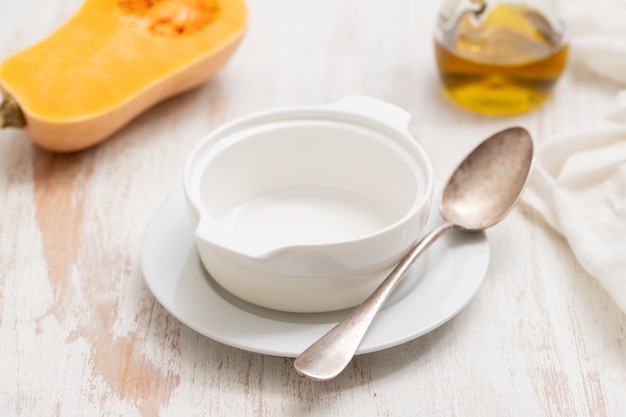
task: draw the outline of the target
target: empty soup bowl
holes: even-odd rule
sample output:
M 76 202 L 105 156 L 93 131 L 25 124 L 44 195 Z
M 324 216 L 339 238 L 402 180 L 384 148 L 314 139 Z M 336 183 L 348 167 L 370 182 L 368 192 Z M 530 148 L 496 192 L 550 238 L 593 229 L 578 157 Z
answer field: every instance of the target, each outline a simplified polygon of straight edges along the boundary
M 386 102 L 364 97 L 349 97 L 331 105 L 280 109 L 258 113 L 233 121 L 211 133 L 199 142 L 189 156 L 184 170 L 184 187 L 191 218 L 195 225 L 195 240 L 202 263 L 213 279 L 228 292 L 250 303 L 277 310 L 306 313 L 338 310 L 359 304 L 371 293 L 419 237 L 428 216 L 433 188 L 433 173 L 429 158 L 408 130 L 410 117 L 407 112 Z

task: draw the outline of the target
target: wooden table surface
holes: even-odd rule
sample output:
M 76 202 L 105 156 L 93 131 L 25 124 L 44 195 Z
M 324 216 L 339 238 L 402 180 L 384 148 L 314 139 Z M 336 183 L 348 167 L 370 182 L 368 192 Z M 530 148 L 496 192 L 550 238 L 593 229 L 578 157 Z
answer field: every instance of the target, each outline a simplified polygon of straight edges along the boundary
M 73 155 L 56 155 L 38 149 L 18 130 L 0 131 L 0 416 L 383 416 L 626 416 L 626 317 L 594 278 L 583 271 L 564 240 L 524 204 L 487 234 L 491 252 L 489 270 L 477 295 L 456 317 L 430 333 L 402 345 L 357 357 L 344 373 L 330 382 L 314 382 L 296 375 L 292 359 L 252 353 L 213 341 L 184 326 L 156 301 L 143 279 L 139 261 L 141 238 L 149 219 L 168 197 L 180 191 L 182 170 L 188 153 L 205 133 L 241 115 L 281 106 L 326 104 L 349 94 L 363 94 L 393 102 L 412 113 L 411 131 L 430 154 L 437 177 L 444 179 L 456 163 L 483 138 L 506 126 L 526 126 L 538 144 L 556 136 L 592 127 L 601 121 L 619 87 L 569 66 L 551 98 L 541 109 L 520 116 L 492 118 L 472 114 L 451 106 L 439 93 L 431 39 L 438 3 L 408 0 L 366 1 L 249 0 L 250 24 L 245 40 L 229 64 L 211 82 L 150 109 L 101 145 Z M 0 59 L 46 36 L 68 18 L 80 5 L 80 0 L 25 0 L 0 3 Z

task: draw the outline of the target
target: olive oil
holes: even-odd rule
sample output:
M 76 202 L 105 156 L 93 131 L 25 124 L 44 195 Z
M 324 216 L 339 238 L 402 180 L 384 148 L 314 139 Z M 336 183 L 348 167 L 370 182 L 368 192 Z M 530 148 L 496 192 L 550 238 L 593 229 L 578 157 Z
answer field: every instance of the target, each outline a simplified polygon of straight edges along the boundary
M 513 114 L 528 111 L 537 107 L 544 102 L 565 67 L 568 49 L 563 40 L 563 36 L 538 11 L 522 6 L 501 3 L 478 12 L 468 11 L 461 13 L 457 21 L 447 29 L 441 28 L 435 39 L 435 50 L 438 69 L 445 94 L 456 103 L 471 110 L 485 114 Z

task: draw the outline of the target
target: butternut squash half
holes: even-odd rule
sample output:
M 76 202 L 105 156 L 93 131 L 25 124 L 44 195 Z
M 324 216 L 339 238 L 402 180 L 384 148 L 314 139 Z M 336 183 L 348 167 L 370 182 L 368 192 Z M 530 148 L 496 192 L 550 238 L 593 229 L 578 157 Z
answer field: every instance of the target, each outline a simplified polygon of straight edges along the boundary
M 27 135 L 42 148 L 57 152 L 70 152 L 85 148 L 102 141 L 149 107 L 166 98 L 194 87 L 206 81 L 225 65 L 241 41 L 247 24 L 247 10 L 244 0 L 87 0 L 81 9 L 64 25 L 44 40 L 7 58 L 0 65 L 0 85 L 4 98 L 0 111 L 0 127 L 22 127 Z

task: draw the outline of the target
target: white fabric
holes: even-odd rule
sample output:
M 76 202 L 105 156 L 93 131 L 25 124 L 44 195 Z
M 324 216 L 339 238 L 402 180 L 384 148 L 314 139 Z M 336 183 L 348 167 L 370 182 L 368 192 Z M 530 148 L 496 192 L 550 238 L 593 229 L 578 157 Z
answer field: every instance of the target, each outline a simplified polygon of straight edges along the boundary
M 546 140 L 537 149 L 534 171 L 523 198 L 525 202 L 542 214 L 546 221 L 566 238 L 582 267 L 598 280 L 622 310 L 626 313 L 626 89 L 617 95 L 614 108 L 603 124 L 592 130 L 579 134 Z M 571 65 L 582 65 L 602 76 L 626 85 L 626 3 L 621 1 L 604 10 L 588 9 L 574 11 L 569 20 L 571 35 Z

